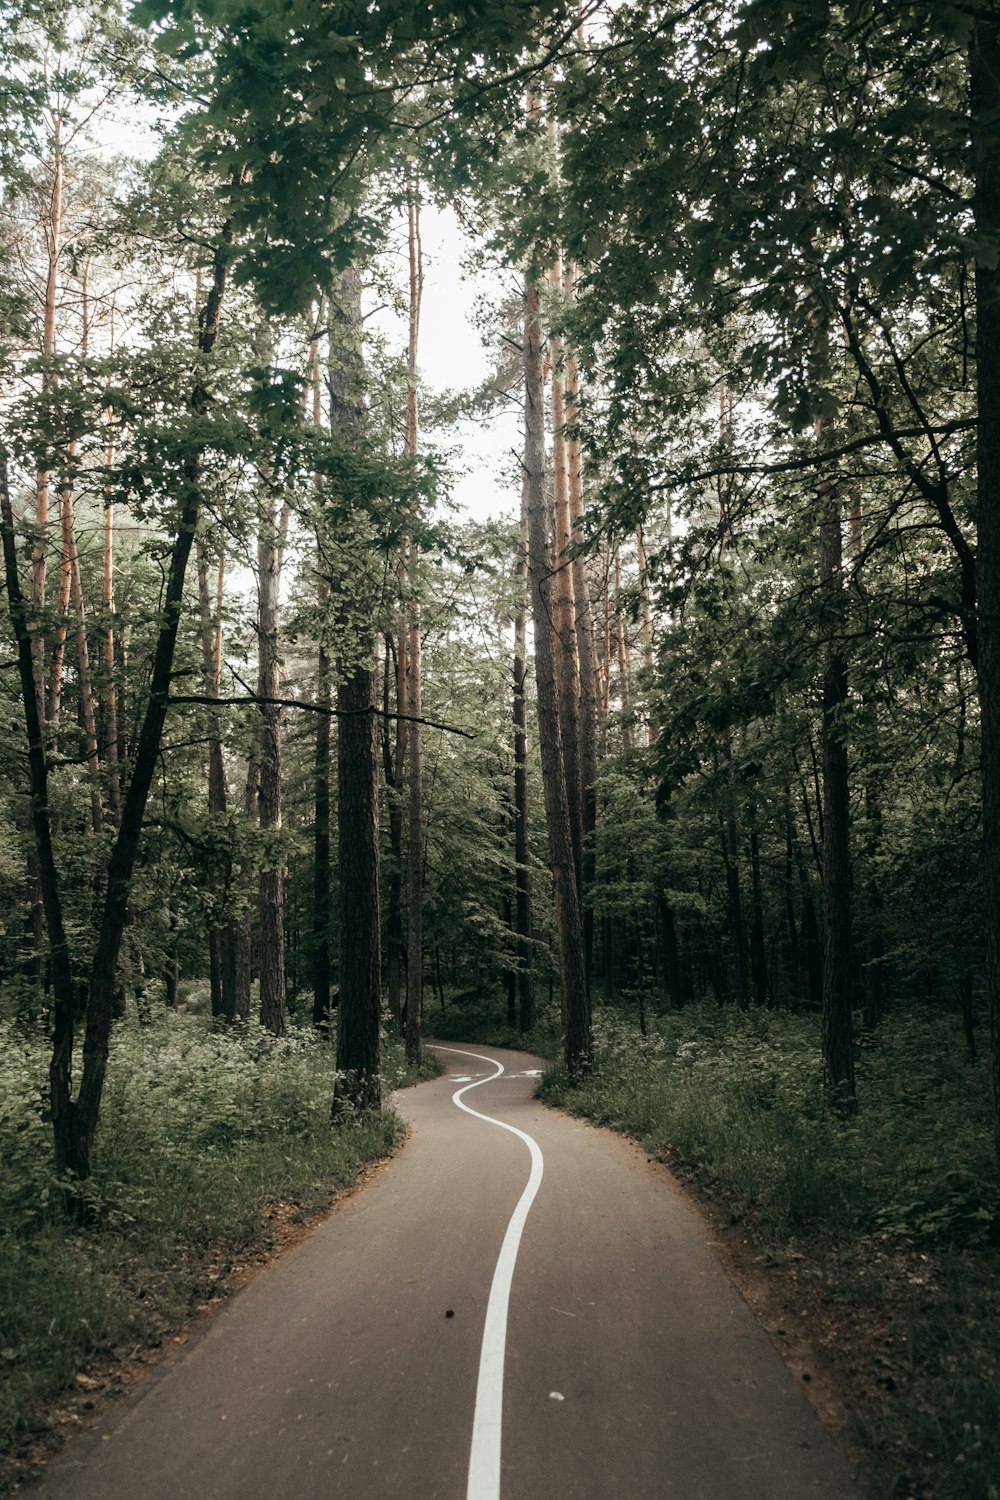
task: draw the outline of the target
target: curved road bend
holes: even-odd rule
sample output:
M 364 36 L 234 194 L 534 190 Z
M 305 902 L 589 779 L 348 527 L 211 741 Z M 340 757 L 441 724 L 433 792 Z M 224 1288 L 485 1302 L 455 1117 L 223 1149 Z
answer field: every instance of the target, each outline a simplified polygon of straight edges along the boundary
M 398 1103 L 414 1129 L 409 1145 L 361 1192 L 349 1198 L 304 1242 L 278 1259 L 159 1368 L 136 1394 L 68 1447 L 26 1494 L 43 1500 L 811 1500 L 859 1500 L 845 1460 L 724 1273 L 682 1193 L 629 1142 L 543 1108 L 531 1098 L 541 1063 L 523 1053 L 441 1044 L 448 1075 L 404 1094 Z

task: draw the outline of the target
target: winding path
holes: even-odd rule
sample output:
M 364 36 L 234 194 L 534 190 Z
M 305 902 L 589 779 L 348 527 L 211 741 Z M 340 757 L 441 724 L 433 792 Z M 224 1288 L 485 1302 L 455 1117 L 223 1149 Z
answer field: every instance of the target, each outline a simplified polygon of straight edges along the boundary
M 93 1431 L 75 1441 L 27 1494 L 46 1500 L 811 1500 L 858 1500 L 845 1460 L 718 1264 L 704 1227 L 670 1179 L 630 1143 L 537 1105 L 531 1098 L 542 1063 L 528 1056 L 475 1045 L 441 1044 L 448 1075 L 400 1096 L 399 1107 L 414 1127 L 409 1145 L 362 1191 L 348 1198 L 308 1239 L 271 1265 L 159 1369 L 134 1398 L 109 1410 Z

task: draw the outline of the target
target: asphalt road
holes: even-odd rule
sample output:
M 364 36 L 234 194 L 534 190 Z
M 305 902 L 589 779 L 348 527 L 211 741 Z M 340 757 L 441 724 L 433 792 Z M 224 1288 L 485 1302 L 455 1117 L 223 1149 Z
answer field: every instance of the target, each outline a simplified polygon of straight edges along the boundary
M 447 1076 L 401 1095 L 397 1104 L 414 1129 L 405 1149 L 301 1243 L 263 1272 L 160 1367 L 133 1398 L 109 1410 L 94 1430 L 74 1441 L 26 1494 L 49 1500 L 575 1500 L 859 1500 L 845 1460 L 719 1265 L 702 1224 L 664 1172 L 622 1139 L 545 1109 L 530 1098 L 542 1063 L 523 1054 L 448 1043 Z

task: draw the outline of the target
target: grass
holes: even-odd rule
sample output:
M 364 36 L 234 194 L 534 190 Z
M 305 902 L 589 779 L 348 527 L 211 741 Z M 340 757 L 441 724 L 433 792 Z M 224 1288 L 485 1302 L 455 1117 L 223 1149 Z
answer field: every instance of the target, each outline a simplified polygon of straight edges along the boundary
M 353 1185 L 362 1166 L 391 1152 L 401 1139 L 399 1120 L 389 1111 L 330 1124 L 329 1110 L 335 1072 L 333 1047 L 306 1031 L 279 1042 L 254 1027 L 243 1036 L 214 1030 L 202 1017 L 163 1012 L 149 1028 L 125 1022 L 116 1028 L 97 1150 L 97 1168 L 88 1188 L 94 1222 L 85 1227 L 67 1221 L 61 1184 L 53 1177 L 44 1091 L 48 1050 L 44 1039 L 0 1022 L 0 1457 L 0 1489 L 24 1476 L 39 1448 L 58 1444 L 57 1402 L 75 1381 L 88 1386 L 87 1369 L 156 1346 L 223 1285 L 228 1269 L 271 1244 L 278 1224 L 307 1219 L 327 1207 L 338 1191 Z M 388 1043 L 383 1061 L 387 1090 L 410 1082 L 399 1045 Z M 432 1059 L 423 1076 L 437 1071 Z
M 1000 1194 L 991 1143 L 987 1064 L 968 1064 L 958 1026 L 930 1011 L 894 1015 L 876 1037 L 861 1040 L 858 1059 L 859 1112 L 846 1119 L 829 1114 L 823 1104 L 816 1018 L 764 1011 L 745 1016 L 713 1006 L 692 1006 L 681 1013 L 655 1018 L 645 1039 L 620 1014 L 598 1012 L 595 1070 L 574 1088 L 559 1067 L 550 1068 L 541 1086 L 544 1099 L 635 1137 L 746 1227 L 763 1261 L 797 1304 L 804 1304 L 858 1410 L 854 1438 L 866 1453 L 875 1493 L 905 1500 L 1000 1500 L 1000 1267 Z

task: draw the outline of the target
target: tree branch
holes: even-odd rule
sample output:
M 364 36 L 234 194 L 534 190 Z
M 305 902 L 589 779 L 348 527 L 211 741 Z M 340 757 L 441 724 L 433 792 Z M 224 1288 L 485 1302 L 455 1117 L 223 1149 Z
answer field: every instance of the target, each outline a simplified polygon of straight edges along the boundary
M 477 738 L 474 733 L 446 723 L 422 717 L 381 710 L 373 706 L 369 708 L 356 710 L 345 710 L 300 700 L 251 694 L 245 697 L 218 697 L 193 695 L 170 695 L 167 704 L 200 704 L 210 706 L 276 706 L 316 713 L 330 717 L 351 718 L 364 714 L 370 714 L 380 718 L 415 723 L 471 739 Z

